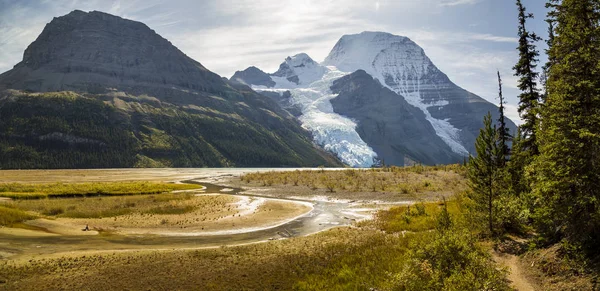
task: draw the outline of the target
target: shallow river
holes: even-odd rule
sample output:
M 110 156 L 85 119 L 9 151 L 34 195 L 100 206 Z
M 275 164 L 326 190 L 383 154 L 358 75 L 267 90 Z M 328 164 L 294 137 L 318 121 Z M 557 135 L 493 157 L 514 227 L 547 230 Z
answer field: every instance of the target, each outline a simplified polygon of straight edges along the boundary
M 314 209 L 305 215 L 275 227 L 242 233 L 217 235 L 194 235 L 176 236 L 101 234 L 94 236 L 16 236 L 0 234 L 0 251 L 7 255 L 35 256 L 69 252 L 132 250 L 143 249 L 175 249 L 213 247 L 251 243 L 307 235 L 338 226 L 350 225 L 354 219 L 360 219 L 360 215 L 348 211 L 351 204 L 279 198 L 280 200 L 305 201 L 313 204 Z M 97 181 L 101 179 L 105 181 L 138 179 L 143 180 L 161 180 L 180 181 L 188 183 L 198 183 L 197 180 L 210 181 L 254 171 L 279 170 L 283 169 L 161 169 L 119 170 L 97 170 L 82 172 L 56 171 L 31 171 L 27 177 L 27 181 L 47 181 L 51 178 L 55 181 L 73 181 L 79 174 L 86 178 L 80 178 L 76 181 Z M 232 195 L 273 198 L 268 196 L 243 194 L 243 189 L 236 188 L 224 194 L 221 190 L 228 187 L 203 182 L 199 184 L 207 186 L 206 193 L 218 193 L 224 195 Z

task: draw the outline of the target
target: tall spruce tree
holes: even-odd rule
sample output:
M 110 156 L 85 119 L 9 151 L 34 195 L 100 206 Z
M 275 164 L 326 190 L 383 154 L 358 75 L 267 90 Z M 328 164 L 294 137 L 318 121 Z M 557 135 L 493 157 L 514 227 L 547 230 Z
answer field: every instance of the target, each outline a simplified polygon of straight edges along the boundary
M 542 73 L 540 77 L 540 82 L 544 90 L 543 94 L 540 95 L 541 99 L 542 107 L 545 102 L 547 98 L 548 92 L 548 86 L 547 86 L 549 71 L 552 64 L 552 58 L 548 57 L 548 61 L 544 65 L 542 68 Z M 546 21 L 548 25 L 548 39 L 545 41 L 548 47 L 545 51 L 548 56 L 549 56 L 549 51 L 552 46 L 554 39 L 554 19 L 551 12 L 549 12 L 548 17 Z M 540 111 L 542 110 L 540 106 Z
M 519 126 L 516 132 L 513 136 L 511 154 L 510 159 L 507 165 L 507 176 L 508 182 L 506 191 L 509 193 L 518 197 L 522 197 L 529 193 L 530 189 L 527 179 L 524 178 L 525 174 L 525 166 L 529 164 L 531 161 L 530 157 L 526 156 L 525 153 L 521 147 L 523 145 L 521 129 Z
M 499 71 L 497 71 L 499 90 L 499 109 L 498 128 L 499 146 L 501 151 L 504 158 L 499 161 L 501 167 L 504 167 L 510 155 L 510 149 L 508 143 L 511 139 L 509 129 L 506 125 L 506 122 L 504 109 L 505 109 L 504 105 L 505 103 L 502 90 L 502 81 L 501 76 Z
M 555 36 L 549 52 L 552 61 L 548 82 L 548 98 L 541 115 L 543 125 L 539 131 L 540 153 L 531 169 L 534 174 L 533 192 L 536 200 L 535 217 L 539 232 L 551 241 L 563 238 L 572 243 L 594 252 L 600 252 L 600 61 L 600 2 L 596 0 L 563 0 L 551 2 L 555 19 Z
M 486 213 L 489 231 L 491 235 L 495 235 L 494 226 L 494 202 L 497 197 L 497 188 L 499 170 L 498 161 L 504 159 L 502 152 L 499 146 L 499 135 L 496 126 L 492 124 L 492 118 L 489 112 L 483 119 L 484 127 L 480 129 L 480 133 L 476 140 L 475 145 L 477 156 L 469 158 L 468 172 L 469 184 L 471 188 L 470 196 L 482 212 Z
M 516 1 L 519 14 L 519 25 L 518 29 L 519 43 L 518 49 L 520 57 L 518 63 L 514 66 L 515 76 L 519 77 L 518 83 L 518 87 L 521 91 L 518 111 L 523 121 L 521 128 L 523 136 L 521 142 L 523 143 L 522 147 L 529 155 L 534 156 L 538 154 L 536 131 L 538 123 L 538 107 L 540 100 L 540 94 L 537 86 L 537 82 L 539 75 L 536 71 L 539 53 L 536 48 L 535 42 L 541 40 L 535 33 L 528 31 L 526 27 L 527 19 L 533 18 L 533 14 L 526 12 L 526 9 L 521 2 L 521 0 Z

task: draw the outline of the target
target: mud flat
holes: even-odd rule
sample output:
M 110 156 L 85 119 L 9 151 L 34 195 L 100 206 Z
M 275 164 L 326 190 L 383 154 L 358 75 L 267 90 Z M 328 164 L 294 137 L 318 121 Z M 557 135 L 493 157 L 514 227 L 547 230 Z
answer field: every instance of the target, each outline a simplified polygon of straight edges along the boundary
M 30 220 L 11 228 L 7 227 L 0 228 L 0 239 L 6 242 L 0 246 L 0 256 L 11 260 L 35 257 L 54 256 L 61 253 L 70 254 L 97 251 L 129 251 L 155 249 L 175 249 L 206 248 L 253 243 L 308 235 L 335 227 L 351 225 L 354 221 L 367 218 L 375 208 L 357 208 L 356 203 L 335 200 L 275 197 L 268 195 L 260 195 L 260 190 L 253 187 L 243 188 L 210 184 L 205 181 L 230 181 L 244 173 L 258 169 L 219 169 L 212 172 L 206 169 L 171 169 L 161 170 L 152 169 L 120 170 L 11 171 L 2 177 L 3 182 L 39 183 L 64 182 L 137 181 L 141 180 L 200 184 L 205 186 L 197 190 L 175 191 L 168 197 L 157 195 L 141 195 L 129 197 L 61 198 L 60 205 L 66 205 L 67 209 L 99 207 L 98 213 L 102 213 L 124 204 L 131 205 L 132 210 L 123 215 L 116 214 L 103 217 L 76 217 L 81 214 L 66 213 L 55 216 L 44 215 L 33 211 L 40 208 L 39 204 L 45 204 L 50 210 L 57 200 L 48 199 L 35 201 L 2 201 L 8 204 L 27 206 L 31 214 L 36 214 L 42 218 Z M 177 199 L 177 194 L 185 198 Z M 89 230 L 84 230 L 87 224 Z

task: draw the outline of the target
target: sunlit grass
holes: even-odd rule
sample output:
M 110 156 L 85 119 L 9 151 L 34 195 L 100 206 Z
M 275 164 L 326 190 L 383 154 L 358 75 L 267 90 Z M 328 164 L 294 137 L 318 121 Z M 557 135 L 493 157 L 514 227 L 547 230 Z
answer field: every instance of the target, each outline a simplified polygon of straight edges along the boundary
M 379 229 L 389 232 L 398 232 L 405 231 L 418 232 L 431 230 L 435 229 L 438 214 L 439 214 L 444 206 L 442 202 L 433 202 L 429 203 L 419 203 L 412 205 L 393 207 L 386 211 L 381 211 L 376 214 L 373 220 L 361 222 L 364 225 L 374 225 Z M 448 211 L 452 216 L 456 216 L 461 212 L 458 203 L 454 200 L 453 200 L 446 203 Z
M 426 203 L 422 209 L 410 206 L 411 223 L 406 224 L 402 215 L 410 211 L 408 207 L 399 207 L 378 212 L 375 224 L 349 228 L 339 228 L 309 236 L 244 246 L 188 251 L 148 251 L 140 253 L 102 254 L 27 261 L 27 264 L 0 264 L 0 273 L 4 274 L 8 289 L 17 281 L 23 289 L 38 284 L 42 278 L 46 287 L 56 289 L 139 289 L 177 286 L 181 289 L 227 290 L 394 290 L 394 286 L 403 286 L 403 278 L 414 278 L 427 282 L 432 282 L 425 275 L 443 274 L 437 266 L 424 261 L 420 255 L 425 250 L 440 250 L 436 247 L 437 240 L 444 238 L 434 231 L 435 219 L 440 210 L 439 203 Z M 446 261 L 452 256 L 477 254 L 476 261 L 466 261 L 468 267 L 479 271 L 475 275 L 497 276 L 501 279 L 502 275 L 488 258 L 480 255 L 481 251 L 459 228 L 448 230 L 450 234 L 457 232 L 462 234 L 452 236 L 450 242 L 461 247 L 461 253 L 442 252 L 437 260 Z M 453 280 L 466 284 L 472 281 L 469 273 L 463 274 L 462 268 L 457 268 Z M 463 213 L 457 201 L 449 201 L 448 208 L 454 220 Z M 422 231 L 400 234 L 404 230 L 413 229 L 413 222 Z M 96 280 L 89 280 L 90 273 L 95 275 Z M 413 268 L 423 266 L 428 268 Z
M 279 172 L 275 171 L 251 173 L 241 176 L 242 182 L 257 184 L 263 186 L 283 185 L 294 186 L 305 186 L 314 189 L 325 189 L 329 192 L 343 191 L 354 192 L 388 192 L 404 194 L 413 194 L 433 192 L 446 192 L 451 193 L 465 188 L 465 180 L 463 176 L 464 167 L 457 165 L 445 165 L 443 166 L 426 166 L 396 167 L 365 169 L 351 169 L 335 171 L 321 170 L 303 170 Z
M 28 184 L 16 183 L 0 184 L 0 197 L 6 197 L 16 199 L 35 199 L 59 197 L 75 197 L 98 196 L 131 195 L 154 194 L 165 193 L 178 190 L 188 190 L 202 188 L 198 185 L 151 182 L 141 182 L 112 182 L 90 183 L 62 183 L 40 184 Z
M 174 194 L 166 193 L 167 194 L 153 195 L 119 196 L 101 197 L 63 198 L 30 199 L 16 200 L 5 203 L 15 208 L 38 213 L 45 216 L 55 217 L 76 218 L 94 218 L 113 217 L 136 213 L 171 214 L 179 214 L 193 211 L 196 207 L 189 205 L 176 205 L 177 202 L 191 199 L 193 195 L 185 193 Z
M 14 224 L 18 223 L 35 218 L 36 217 L 22 210 L 4 206 L 0 204 L 0 226 L 10 226 Z

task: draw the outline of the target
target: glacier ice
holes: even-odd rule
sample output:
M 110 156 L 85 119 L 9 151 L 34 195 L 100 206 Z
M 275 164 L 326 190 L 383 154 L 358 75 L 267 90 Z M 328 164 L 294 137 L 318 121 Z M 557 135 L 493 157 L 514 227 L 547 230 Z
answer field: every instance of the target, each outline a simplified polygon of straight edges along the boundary
M 338 96 L 330 91 L 333 81 L 344 76 L 348 72 L 341 72 L 332 66 L 326 67 L 316 64 L 316 66 L 294 67 L 302 71 L 299 84 L 292 83 L 285 76 L 271 76 L 276 83 L 275 88 L 267 88 L 263 86 L 252 86 L 255 91 L 269 91 L 281 93 L 290 90 L 291 98 L 288 105 L 299 107 L 302 113 L 299 119 L 303 127 L 312 133 L 314 141 L 325 149 L 336 154 L 344 163 L 354 167 L 368 167 L 372 166 L 377 156 L 375 152 L 360 137 L 356 130 L 357 124 L 350 119 L 334 112 L 330 100 Z

